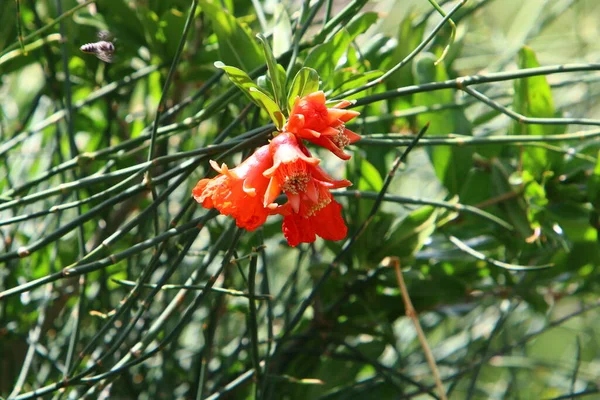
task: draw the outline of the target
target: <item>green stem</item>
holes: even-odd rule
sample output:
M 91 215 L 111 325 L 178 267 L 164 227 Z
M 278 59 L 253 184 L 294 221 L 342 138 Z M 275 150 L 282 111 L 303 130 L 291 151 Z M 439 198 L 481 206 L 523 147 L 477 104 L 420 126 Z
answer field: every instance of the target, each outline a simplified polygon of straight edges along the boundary
M 247 292 L 232 289 L 213 287 L 210 290 L 214 292 L 229 295 L 235 297 L 243 297 L 248 298 L 252 296 Z M 201 291 L 205 289 L 205 284 L 195 285 L 187 285 L 169 284 L 165 284 L 158 289 L 163 290 L 169 290 L 182 289 L 197 290 Z M 137 283 L 133 281 L 122 280 L 116 279 L 112 279 L 112 281 L 125 286 L 135 286 Z M 268 300 L 272 297 L 270 295 L 254 294 L 252 297 L 258 300 Z M 141 286 L 144 288 L 155 288 L 159 285 L 153 284 L 146 283 Z
M 258 257 L 252 257 L 250 263 L 248 277 L 248 290 L 249 294 L 248 301 L 249 305 L 248 326 L 250 334 L 251 352 L 251 357 L 255 372 L 254 379 L 254 385 L 255 391 L 254 393 L 255 399 L 260 399 L 260 392 L 261 384 L 260 359 L 258 345 L 258 329 L 257 312 L 255 300 L 255 285 Z
M 439 58 L 435 62 L 434 64 L 437 65 L 444 59 L 447 54 L 452 43 L 454 42 L 456 34 L 456 26 L 453 20 L 449 18 L 448 23 L 451 29 L 451 33 L 448 42 Z M 442 17 L 446 17 L 446 13 L 444 11 L 435 0 L 428 0 L 429 2 Z
M 382 198 L 382 200 L 400 204 L 423 205 L 428 205 L 447 209 L 458 212 L 462 212 L 472 214 L 484 219 L 508 231 L 513 231 L 514 227 L 508 223 L 492 214 L 472 206 L 458 203 L 418 198 L 413 197 L 399 196 L 385 194 Z M 332 192 L 336 197 L 361 198 L 373 200 L 377 199 L 381 192 L 353 191 L 345 190 L 347 191 Z
M 49 22 L 48 24 L 23 38 L 22 43 L 27 43 L 35 37 L 40 35 L 44 33 L 58 23 L 62 21 L 67 18 L 73 14 L 78 10 L 90 4 L 95 2 L 97 0 L 88 0 L 84 2 L 79 4 L 73 8 L 69 10 L 55 19 Z M 0 54 L 0 58 L 9 52 L 19 47 L 20 43 L 18 42 L 13 44 L 6 47 Z
M 492 73 L 484 75 L 477 75 L 465 76 L 440 82 L 433 82 L 408 86 L 360 98 L 351 107 L 357 107 L 380 101 L 420 93 L 448 89 L 459 89 L 463 90 L 469 86 L 477 84 L 497 82 L 537 76 L 572 72 L 595 71 L 600 70 L 600 64 L 567 64 L 525 69 L 514 71 Z M 349 94 L 345 94 L 337 97 L 344 97 Z
M 150 138 L 151 140 L 147 160 L 150 161 L 154 158 L 154 148 L 160 117 L 163 110 L 170 85 L 173 78 L 187 39 L 190 27 L 195 15 L 195 11 L 197 7 L 197 0 L 192 0 L 192 2 L 183 30 L 174 58 L 172 62 L 164 84 L 155 117 Z
M 446 22 L 450 21 L 452 16 L 465 4 L 466 0 L 460 0 L 457 4 L 434 28 L 424 40 L 409 54 L 402 60 L 383 75 L 374 80 L 369 82 L 362 86 L 348 91 L 339 95 L 335 95 L 335 99 L 340 99 L 345 98 L 360 92 L 364 91 L 384 82 L 388 78 L 411 61 L 420 53 L 435 36 L 440 29 L 444 26 Z

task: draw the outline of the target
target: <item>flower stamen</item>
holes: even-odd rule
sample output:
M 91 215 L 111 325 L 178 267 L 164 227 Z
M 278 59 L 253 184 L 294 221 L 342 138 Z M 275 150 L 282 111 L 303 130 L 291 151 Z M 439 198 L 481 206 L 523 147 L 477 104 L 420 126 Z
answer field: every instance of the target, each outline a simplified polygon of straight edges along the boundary
M 342 150 L 351 143 L 350 139 L 347 134 L 346 136 L 345 130 L 346 130 L 344 123 L 338 127 L 337 128 L 338 133 L 332 138 L 331 139 L 334 144 L 339 148 Z

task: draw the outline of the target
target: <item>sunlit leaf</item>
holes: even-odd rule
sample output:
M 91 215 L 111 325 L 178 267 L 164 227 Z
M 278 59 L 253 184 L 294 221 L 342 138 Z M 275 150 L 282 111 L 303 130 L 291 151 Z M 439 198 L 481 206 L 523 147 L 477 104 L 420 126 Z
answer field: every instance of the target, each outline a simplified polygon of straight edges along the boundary
M 231 66 L 227 66 L 220 62 L 215 63 L 216 67 L 224 70 L 231 81 L 239 88 L 243 91 L 245 95 L 257 105 L 266 111 L 275 124 L 277 129 L 281 129 L 285 123 L 285 118 L 281 110 L 275 101 L 256 84 L 252 81 L 246 73 L 239 69 Z
M 457 194 L 461 189 L 468 172 L 472 165 L 473 147 L 462 147 L 436 146 L 429 149 L 431 159 L 438 177 L 451 194 Z M 454 133 L 470 135 L 470 125 L 461 110 L 450 109 L 424 113 L 417 116 L 418 127 L 429 123 L 428 135 L 440 135 Z M 419 56 L 415 62 L 415 73 L 416 83 L 422 84 L 447 80 L 448 76 L 443 63 L 435 64 L 438 56 L 430 53 L 426 53 Z M 414 105 L 431 106 L 437 104 L 450 104 L 454 102 L 455 91 L 450 89 L 433 92 L 418 93 L 413 96 Z
M 277 62 L 266 39 L 260 34 L 256 36 L 260 41 L 262 45 L 264 55 L 267 62 L 268 69 L 268 73 L 272 83 L 274 99 L 277 104 L 281 107 L 285 107 L 285 86 L 286 88 L 285 71 Z M 280 72 L 283 70 L 283 76 Z
M 249 72 L 264 64 L 259 46 L 248 31 L 248 29 L 227 11 L 220 7 L 207 1 L 200 1 L 202 9 L 210 20 L 217 37 L 219 45 L 219 52 L 221 59 L 225 64 L 237 67 Z
M 527 205 L 522 196 L 522 194 L 518 193 L 518 188 L 514 188 L 509 181 L 509 174 L 499 161 L 492 162 L 492 172 L 491 176 L 493 188 L 492 198 L 499 197 L 506 197 L 506 200 L 502 201 L 500 205 L 506 214 L 508 219 L 517 231 L 521 239 L 529 238 L 533 233 L 527 214 Z
M 266 111 L 269 115 L 278 130 L 281 130 L 286 121 L 284 116 L 281 110 L 277 104 L 266 94 L 256 87 L 250 87 L 249 90 L 250 95 L 260 107 Z
M 275 18 L 276 24 L 273 31 L 273 55 L 277 58 L 290 49 L 292 44 L 292 35 L 291 20 L 286 10 L 282 4 L 277 4 L 275 12 Z
M 515 79 L 514 84 L 514 91 L 513 110 L 526 117 L 539 118 L 549 118 L 555 116 L 554 103 L 550 87 L 545 76 L 536 76 L 527 78 Z M 525 147 L 523 157 L 523 168 L 531 170 L 534 176 L 538 176 L 553 163 L 558 162 L 557 156 L 550 158 L 552 153 L 545 149 L 537 147 Z M 514 120 L 511 130 L 512 134 L 528 135 L 549 135 L 557 132 L 556 127 L 551 125 L 525 124 Z M 519 51 L 518 60 L 518 68 L 525 69 L 539 67 L 536 55 L 530 47 L 524 47 Z
M 595 209 L 600 211 L 600 151 L 598 155 L 598 160 L 596 164 L 589 182 L 588 187 L 588 197 L 590 202 L 591 202 Z
M 317 71 L 311 68 L 303 67 L 295 76 L 292 82 L 288 95 L 288 107 L 291 111 L 296 97 L 302 97 L 308 94 L 318 91 L 319 87 L 319 77 Z
M 346 51 L 351 42 L 352 38 L 345 29 L 342 29 L 329 40 L 323 44 L 314 47 L 309 53 L 304 63 L 304 66 L 312 68 L 318 71 L 320 78 L 324 84 L 325 87 L 333 77 L 334 70 L 340 59 Z
M 396 256 L 402 258 L 410 257 L 422 247 L 427 237 L 429 237 L 435 228 L 435 220 L 439 211 L 435 207 L 429 206 L 424 206 L 412 212 L 382 237 L 386 240 L 379 239 L 381 244 L 378 249 L 373 249 L 372 259 L 382 259 L 387 256 Z

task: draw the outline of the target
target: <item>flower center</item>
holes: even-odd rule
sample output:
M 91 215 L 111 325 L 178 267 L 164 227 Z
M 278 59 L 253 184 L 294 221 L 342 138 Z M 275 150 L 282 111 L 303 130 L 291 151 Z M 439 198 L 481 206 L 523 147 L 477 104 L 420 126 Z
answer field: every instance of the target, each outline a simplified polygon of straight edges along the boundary
M 322 209 L 326 207 L 331 201 L 331 197 L 329 196 L 320 196 L 318 202 L 310 204 L 312 205 L 308 207 L 307 208 L 306 216 L 308 217 L 312 216 Z
M 302 161 L 297 161 L 283 164 L 278 168 L 278 172 L 281 182 L 282 182 L 281 187 L 284 192 L 292 194 L 299 194 L 306 191 L 308 182 L 312 179 L 306 167 L 306 164 Z
M 343 124 L 338 127 L 337 126 L 338 133 L 331 139 L 332 141 L 338 148 L 343 149 L 348 145 L 350 144 L 350 140 L 346 134 L 344 133 L 345 131 L 345 125 Z

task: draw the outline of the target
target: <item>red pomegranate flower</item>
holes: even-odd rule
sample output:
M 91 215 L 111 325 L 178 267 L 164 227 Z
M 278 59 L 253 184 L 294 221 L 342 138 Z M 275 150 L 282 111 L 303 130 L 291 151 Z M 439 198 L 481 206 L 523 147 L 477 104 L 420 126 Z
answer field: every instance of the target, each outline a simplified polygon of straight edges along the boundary
M 329 108 L 325 105 L 326 98 L 322 91 L 317 91 L 301 98 L 297 97 L 284 130 L 292 133 L 315 144 L 326 148 L 332 152 L 341 159 L 346 160 L 351 156 L 343 151 L 346 146 L 359 140 L 361 136 L 345 128 L 345 123 L 357 116 L 359 112 L 343 109 L 352 103 L 348 101 L 343 101 L 333 107 Z
M 282 230 L 290 246 L 294 247 L 301 243 L 310 243 L 316 241 L 316 235 L 326 240 L 336 241 L 344 239 L 347 234 L 347 228 L 341 214 L 341 205 L 334 200 L 331 194 L 324 186 L 320 185 L 317 202 L 305 195 L 301 196 L 300 206 L 297 213 L 289 202 L 279 208 L 279 213 L 284 216 Z
M 266 189 L 269 184 L 269 178 L 263 176 L 263 172 L 273 165 L 268 144 L 259 148 L 247 159 L 237 167 L 231 170 L 223 163 L 220 168 L 217 163 L 211 160 L 211 166 L 220 174 L 212 179 L 203 179 L 198 182 L 192 192 L 194 199 L 206 208 L 216 208 L 221 214 L 232 216 L 236 221 L 236 225 L 249 231 L 253 231 L 265 222 L 270 211 L 263 206 L 263 201 Z
M 295 136 L 288 132 L 283 132 L 271 141 L 270 148 L 273 159 L 273 166 L 264 172 L 264 176 L 270 178 L 269 186 L 265 193 L 264 206 L 270 208 L 275 213 L 284 215 L 283 230 L 286 238 L 292 247 L 302 242 L 314 242 L 317 235 L 328 240 L 342 240 L 346 235 L 347 229 L 341 215 L 341 206 L 332 199 L 329 189 L 348 187 L 352 183 L 346 180 L 335 180 L 318 166 L 319 160 L 311 156 L 309 152 Z M 282 191 L 288 196 L 288 202 L 282 206 L 277 206 L 273 201 Z
M 194 199 L 206 208 L 216 208 L 221 214 L 232 216 L 236 221 L 237 226 L 252 231 L 264 223 L 269 215 L 279 214 L 283 216 L 282 230 L 290 246 L 296 246 L 300 243 L 314 242 L 317 235 L 327 240 L 341 240 L 347 236 L 347 228 L 341 214 L 341 205 L 334 200 L 330 190 L 350 186 L 351 182 L 344 180 L 335 180 L 319 167 L 320 160 L 312 156 L 301 139 L 305 139 L 328 149 L 345 161 L 351 157 L 343 151 L 344 147 L 359 140 L 360 136 L 345 127 L 345 123 L 357 116 L 358 112 L 343 109 L 351 102 L 343 101 L 330 108 L 325 105 L 325 94 L 319 91 L 295 100 L 292 112 L 283 130 L 267 145 L 261 147 L 240 165 L 230 170 L 224 163 L 220 167 L 212 160 L 211 165 L 220 174 L 213 179 L 201 179 L 193 190 Z M 283 192 L 287 197 L 287 202 L 280 206 L 274 201 Z
M 269 146 L 273 159 L 273 166 L 265 171 L 263 175 L 271 180 L 265 193 L 264 206 L 273 209 L 278 206 L 273 203 L 276 197 L 283 191 L 288 196 L 288 203 L 295 212 L 299 212 L 301 198 L 305 196 L 316 204 L 319 199 L 319 187 L 330 189 L 350 186 L 351 182 L 344 180 L 335 180 L 318 166 L 320 160 L 311 156 L 302 143 L 292 134 L 288 132 L 283 132 L 272 140 Z

